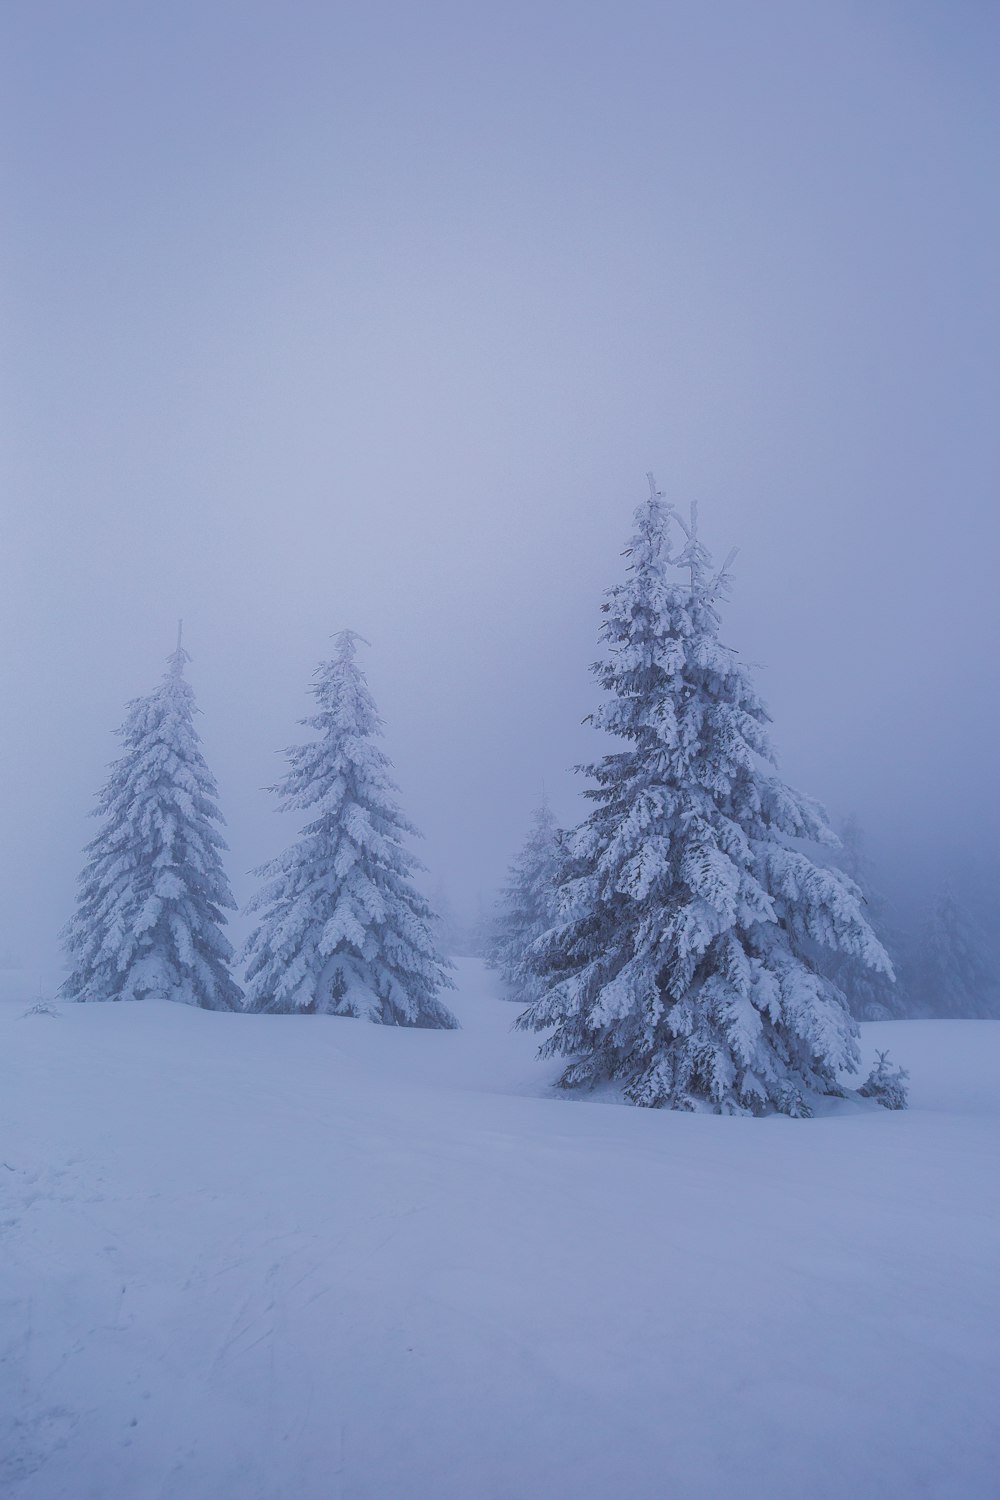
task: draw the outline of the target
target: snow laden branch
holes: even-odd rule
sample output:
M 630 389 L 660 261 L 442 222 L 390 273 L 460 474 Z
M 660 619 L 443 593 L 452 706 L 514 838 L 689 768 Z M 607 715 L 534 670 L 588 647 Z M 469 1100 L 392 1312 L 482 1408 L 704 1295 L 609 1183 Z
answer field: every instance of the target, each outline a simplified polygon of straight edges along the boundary
M 845 953 L 875 972 L 891 976 L 891 963 L 863 915 L 860 891 L 844 872 L 813 862 L 797 845 L 804 840 L 837 845 L 819 805 L 783 784 L 774 773 L 768 714 L 740 657 L 720 641 L 719 601 L 728 592 L 728 570 L 712 573 L 710 554 L 699 539 L 697 510 L 683 519 L 650 478 L 650 496 L 636 513 L 626 579 L 606 595 L 601 636 L 608 654 L 592 669 L 607 697 L 591 721 L 624 744 L 590 767 L 592 813 L 564 842 L 555 921 L 534 942 L 526 959 L 537 992 L 517 1024 L 548 1033 L 541 1052 L 570 1058 L 561 1080 L 567 1087 L 618 1079 L 635 1104 L 724 1112 L 809 1114 L 817 1095 L 842 1093 L 840 1075 L 858 1067 L 857 1028 L 841 993 L 811 958 L 812 946 Z
M 433 913 L 410 879 L 418 864 L 403 843 L 415 831 L 398 809 L 388 758 L 375 742 L 382 725 L 356 655 L 360 635 L 346 630 L 337 636 L 334 657 L 317 668 L 313 688 L 319 711 L 303 721 L 316 737 L 286 751 L 289 769 L 274 789 L 284 810 L 307 812 L 310 818 L 297 841 L 258 873 L 265 882 L 248 909 L 262 915 L 245 948 L 248 1008 L 259 1011 L 328 1013 L 360 1017 L 382 1024 L 451 1029 L 458 1024 L 439 998 L 440 990 L 451 987 L 447 962 L 438 954 L 432 933 Z
M 100 831 L 87 847 L 88 861 L 80 877 L 76 912 L 63 934 L 71 968 L 60 992 L 68 1000 L 87 1001 L 164 998 L 221 1010 L 239 1009 L 241 994 L 230 972 L 232 949 L 224 933 L 225 912 L 236 907 L 220 856 L 227 847 L 221 834 L 216 786 L 205 762 L 194 723 L 195 701 L 183 670 L 190 658 L 181 644 L 181 630 L 162 683 L 151 695 L 132 701 L 119 734 L 123 748 L 98 799 L 95 815 L 101 819 Z

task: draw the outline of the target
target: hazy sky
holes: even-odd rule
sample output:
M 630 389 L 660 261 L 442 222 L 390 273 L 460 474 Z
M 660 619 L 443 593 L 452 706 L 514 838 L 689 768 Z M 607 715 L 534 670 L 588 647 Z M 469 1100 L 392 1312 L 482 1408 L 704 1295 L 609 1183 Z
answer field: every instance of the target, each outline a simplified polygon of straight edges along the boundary
M 614 582 L 648 467 L 673 498 L 700 500 L 705 538 L 718 554 L 741 547 L 725 637 L 759 664 L 784 773 L 839 814 L 855 810 L 895 873 L 933 872 L 963 854 L 995 862 L 1000 819 L 996 785 L 998 600 L 998 102 L 1000 11 L 990 0 L 607 4 L 359 4 L 10 0 L 0 8 L 2 175 L 3 774 L 0 795 L 0 946 L 50 965 L 125 701 L 156 683 L 183 614 L 204 739 L 229 824 L 234 886 L 292 835 L 268 794 L 332 632 L 349 625 L 373 641 L 365 659 L 408 812 L 427 834 L 420 854 L 459 904 L 496 885 L 545 782 L 562 818 L 579 815 L 573 763 L 604 748 L 582 719 L 594 705 L 600 592 Z

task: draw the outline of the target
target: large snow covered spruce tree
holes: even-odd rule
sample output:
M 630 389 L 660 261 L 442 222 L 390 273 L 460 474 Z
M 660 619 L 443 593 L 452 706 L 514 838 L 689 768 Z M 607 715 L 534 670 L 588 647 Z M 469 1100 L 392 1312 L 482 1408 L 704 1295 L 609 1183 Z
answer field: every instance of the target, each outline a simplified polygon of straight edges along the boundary
M 65 999 L 77 1001 L 133 1000 L 146 997 L 176 1000 L 211 1009 L 239 1009 L 242 995 L 230 972 L 232 948 L 224 932 L 225 912 L 236 907 L 220 856 L 227 847 L 221 834 L 216 785 L 206 765 L 194 723 L 195 697 L 183 674 L 188 657 L 179 636 L 163 682 L 153 693 L 130 703 L 119 735 L 124 746 L 99 797 L 95 815 L 103 819 L 101 830 L 87 846 L 88 861 L 80 877 L 77 909 L 63 935 L 72 970 L 60 989 Z
M 799 846 L 801 840 L 837 843 L 818 804 L 786 787 L 773 772 L 767 713 L 740 657 L 720 642 L 718 604 L 727 589 L 726 572 L 711 578 L 709 556 L 697 537 L 696 512 L 686 524 L 650 482 L 650 498 L 637 510 L 627 580 L 607 594 L 602 634 L 609 655 L 593 669 L 609 697 L 592 720 L 623 743 L 589 769 L 594 811 L 567 840 L 569 860 L 559 892 L 560 918 L 533 948 L 542 993 L 517 1022 L 523 1029 L 552 1029 L 540 1052 L 572 1058 L 560 1079 L 566 1087 L 619 1079 L 635 1104 L 744 1113 L 808 1114 L 817 1095 L 842 1093 L 837 1074 L 858 1067 L 857 1027 L 839 991 L 808 958 L 812 942 L 851 953 L 877 970 L 888 971 L 890 961 L 862 915 L 858 889 L 843 872 L 814 863 Z
M 447 962 L 438 954 L 432 933 L 433 913 L 410 879 L 418 863 L 404 846 L 404 837 L 416 833 L 397 808 L 388 759 L 375 741 L 382 727 L 365 678 L 356 659 L 357 634 L 347 630 L 337 634 L 335 656 L 317 668 L 313 689 L 319 712 L 303 721 L 318 737 L 286 752 L 290 768 L 275 788 L 283 808 L 312 813 L 298 840 L 259 872 L 266 882 L 248 907 L 262 916 L 245 947 L 247 1007 L 256 1011 L 327 1013 L 361 1017 L 377 1023 L 430 1028 L 454 1028 L 458 1023 L 439 998 L 440 990 L 451 987 Z
M 552 925 L 558 914 L 556 895 L 562 868 L 562 831 L 546 801 L 535 811 L 527 838 L 511 865 L 499 899 L 486 955 L 489 966 L 498 970 L 513 1000 L 526 1005 L 539 994 L 539 979 L 531 963 L 533 945 Z

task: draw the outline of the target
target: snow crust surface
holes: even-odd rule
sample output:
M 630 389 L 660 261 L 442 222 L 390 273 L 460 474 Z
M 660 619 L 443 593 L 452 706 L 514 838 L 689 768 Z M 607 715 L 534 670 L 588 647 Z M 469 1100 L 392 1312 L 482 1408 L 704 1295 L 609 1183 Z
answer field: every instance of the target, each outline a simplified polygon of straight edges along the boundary
M 1000 1381 L 1000 1022 L 896 1022 L 862 1027 L 865 1072 L 878 1045 L 911 1070 L 910 1111 L 839 1102 L 815 1120 L 725 1118 L 633 1109 L 606 1095 L 568 1098 L 552 1089 L 561 1064 L 536 1061 L 534 1038 L 509 1030 L 516 1012 L 476 960 L 459 960 L 458 1032 L 394 1029 L 339 1017 L 223 1014 L 162 1002 L 58 1007 L 59 1015 L 25 1014 L 29 998 L 0 1003 L 0 1491 L 19 1500 L 719 1500 L 991 1500 L 998 1494 Z

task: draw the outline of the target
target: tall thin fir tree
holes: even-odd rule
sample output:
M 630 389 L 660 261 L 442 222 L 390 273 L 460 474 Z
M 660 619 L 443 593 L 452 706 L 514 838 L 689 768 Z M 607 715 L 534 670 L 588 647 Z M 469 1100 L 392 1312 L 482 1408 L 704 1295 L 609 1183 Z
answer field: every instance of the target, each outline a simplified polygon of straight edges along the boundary
M 540 995 L 539 978 L 532 965 L 532 952 L 535 942 L 552 927 L 558 916 L 557 892 L 563 865 L 563 833 L 545 797 L 535 812 L 527 838 L 511 865 L 496 907 L 492 936 L 487 951 L 487 963 L 499 972 L 511 1000 L 524 1005 L 531 1003 Z
M 70 1001 L 168 999 L 217 1010 L 240 1009 L 241 993 L 231 973 L 232 949 L 224 930 L 226 915 L 236 905 L 222 864 L 223 840 L 216 784 L 206 764 L 193 718 L 198 709 L 183 670 L 190 657 L 182 645 L 181 626 L 163 683 L 151 694 L 131 702 L 119 734 L 123 747 L 93 812 L 103 820 L 99 834 L 86 846 L 88 861 L 80 877 L 77 908 L 63 935 L 71 969 L 60 993 Z
M 257 873 L 266 881 L 248 908 L 262 915 L 245 947 L 247 1006 L 255 1011 L 321 1013 L 360 1017 L 381 1024 L 431 1028 L 455 1028 L 457 1021 L 438 996 L 452 986 L 448 962 L 436 950 L 431 907 L 410 879 L 420 866 L 403 841 L 417 832 L 398 809 L 388 758 L 375 742 L 382 725 L 356 654 L 360 636 L 348 629 L 337 634 L 334 658 L 317 667 L 313 689 L 319 712 L 301 722 L 316 732 L 316 738 L 286 751 L 290 769 L 274 788 L 283 809 L 312 814 L 297 841 Z
M 838 1076 L 859 1067 L 857 1028 L 841 994 L 807 956 L 811 942 L 852 954 L 874 969 L 889 972 L 890 961 L 862 914 L 859 890 L 843 872 L 817 864 L 797 847 L 801 840 L 837 843 L 818 804 L 785 786 L 772 771 L 767 712 L 739 655 L 719 641 L 719 601 L 727 594 L 727 566 L 713 577 L 693 506 L 689 523 L 667 504 L 650 477 L 650 496 L 636 511 L 636 534 L 628 547 L 628 579 L 607 594 L 602 635 L 609 653 L 593 670 L 609 698 L 593 716 L 594 724 L 624 743 L 591 767 L 593 812 L 567 840 L 568 864 L 559 892 L 560 919 L 534 946 L 534 965 L 543 991 L 517 1022 L 522 1028 L 551 1031 L 540 1053 L 571 1057 L 560 1082 L 571 1087 L 618 1079 L 634 1104 L 734 1113 L 808 1115 L 818 1096 L 844 1093 Z

